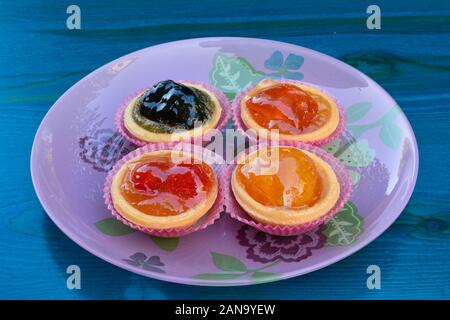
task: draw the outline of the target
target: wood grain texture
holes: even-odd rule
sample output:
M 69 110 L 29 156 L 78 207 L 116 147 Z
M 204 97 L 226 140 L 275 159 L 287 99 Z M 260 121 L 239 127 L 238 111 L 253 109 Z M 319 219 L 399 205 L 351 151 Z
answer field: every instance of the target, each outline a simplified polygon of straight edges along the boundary
M 0 298 L 56 298 L 63 299 L 146 298 L 268 298 L 300 299 L 323 298 L 450 298 L 450 130 L 450 5 L 448 1 L 376 1 L 382 11 L 382 30 L 369 31 L 365 25 L 367 1 L 260 1 L 254 0 L 186 1 L 168 1 L 137 1 L 133 3 L 114 1 L 76 1 L 82 12 L 82 31 L 66 30 L 66 4 L 59 1 L 13 1 L 0 3 L 0 131 L 1 137 L 0 160 L 0 283 Z M 84 251 L 61 233 L 45 214 L 34 193 L 29 172 L 29 157 L 34 134 L 45 113 L 59 96 L 83 76 L 111 60 L 143 47 L 180 39 L 205 36 L 242 36 L 268 38 L 297 44 L 323 52 L 351 64 L 377 81 L 397 100 L 412 124 L 419 144 L 420 166 L 418 182 L 410 203 L 395 224 L 369 246 L 340 262 L 311 274 L 279 282 L 242 288 L 213 288 L 182 286 L 145 278 L 117 268 Z M 82 290 L 66 290 L 66 266 L 77 263 L 82 268 Z M 382 272 L 382 289 L 370 291 L 366 287 L 366 267 L 371 264 L 380 265 Z

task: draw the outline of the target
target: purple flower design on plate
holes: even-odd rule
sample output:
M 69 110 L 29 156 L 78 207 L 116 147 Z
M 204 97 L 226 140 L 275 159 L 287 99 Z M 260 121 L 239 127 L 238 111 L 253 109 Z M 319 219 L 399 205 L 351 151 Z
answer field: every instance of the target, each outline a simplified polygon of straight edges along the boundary
M 100 129 L 91 136 L 84 136 L 79 139 L 80 152 L 80 156 L 83 161 L 91 165 L 96 170 L 102 172 L 108 172 L 118 160 L 136 148 L 137 147 L 126 140 L 117 132 L 110 129 Z
M 165 271 L 160 268 L 165 266 L 165 265 L 161 260 L 159 256 L 153 256 L 147 257 L 147 255 L 141 252 L 136 252 L 127 259 L 123 259 L 124 261 L 133 266 L 140 267 L 141 267 L 146 270 L 149 271 L 160 273 L 165 273 Z
M 277 236 L 268 234 L 246 225 L 244 225 L 238 230 L 237 237 L 239 244 L 247 248 L 247 258 L 257 262 L 266 263 L 278 260 L 281 260 L 285 262 L 297 262 L 307 258 L 312 255 L 312 250 L 321 248 L 324 246 L 326 238 L 321 232 L 321 228 L 314 229 L 304 234 L 296 236 Z

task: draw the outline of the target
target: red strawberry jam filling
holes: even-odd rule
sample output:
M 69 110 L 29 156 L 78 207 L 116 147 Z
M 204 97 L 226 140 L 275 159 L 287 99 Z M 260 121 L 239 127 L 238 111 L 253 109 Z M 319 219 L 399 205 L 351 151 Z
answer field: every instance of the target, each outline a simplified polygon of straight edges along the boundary
M 171 157 L 170 154 L 146 156 L 128 164 L 126 173 L 121 184 L 121 192 L 126 201 L 142 213 L 155 216 L 171 216 L 180 214 L 196 206 L 206 198 L 214 183 L 214 173 L 211 167 L 205 163 L 200 161 L 193 161 L 189 158 L 184 161 L 176 162 L 172 161 Z

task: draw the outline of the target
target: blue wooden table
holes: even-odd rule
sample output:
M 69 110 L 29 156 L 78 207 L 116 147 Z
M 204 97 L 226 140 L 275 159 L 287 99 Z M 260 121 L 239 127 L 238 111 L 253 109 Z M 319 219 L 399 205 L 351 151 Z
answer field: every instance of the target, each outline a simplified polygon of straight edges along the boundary
M 68 2 L 48 1 L 1 1 L 0 6 L 0 261 L 0 298 L 36 298 L 81 299 L 129 298 L 164 299 L 195 298 L 272 298 L 299 299 L 322 298 L 450 298 L 450 3 L 446 1 L 375 1 L 381 8 L 382 30 L 368 30 L 366 25 L 368 1 L 291 1 L 231 0 L 197 1 L 191 0 L 118 2 L 114 1 L 75 1 L 81 9 L 81 30 L 67 30 L 66 25 Z M 180 39 L 207 36 L 241 36 L 265 38 L 294 43 L 323 52 L 351 64 L 377 81 L 397 100 L 412 124 L 420 148 L 420 166 L 418 182 L 411 201 L 395 224 L 366 248 L 340 262 L 311 274 L 279 282 L 248 287 L 216 288 L 183 286 L 145 278 L 117 268 L 88 253 L 67 238 L 47 217 L 34 193 L 29 172 L 29 157 L 34 134 L 45 113 L 61 94 L 86 74 L 111 60 L 143 47 Z M 368 290 L 366 286 L 366 267 L 372 264 L 379 265 L 383 274 L 381 290 Z M 66 289 L 66 267 L 77 263 L 82 269 L 82 290 Z

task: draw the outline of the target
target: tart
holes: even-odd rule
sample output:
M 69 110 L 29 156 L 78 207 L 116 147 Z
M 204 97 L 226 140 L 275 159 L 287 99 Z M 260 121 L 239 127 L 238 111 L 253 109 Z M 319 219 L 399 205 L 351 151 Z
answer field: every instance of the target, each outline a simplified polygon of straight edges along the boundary
M 231 174 L 231 190 L 236 200 L 242 209 L 255 220 L 261 223 L 276 226 L 297 226 L 320 220 L 334 208 L 339 199 L 341 188 L 336 174 L 331 166 L 325 161 L 314 153 L 296 147 L 279 145 L 264 147 L 238 157 L 238 163 Z
M 159 150 L 144 153 L 125 162 L 113 176 L 111 186 L 111 198 L 113 206 L 120 215 L 127 220 L 139 226 L 154 229 L 186 228 L 192 226 L 208 212 L 215 202 L 218 192 L 218 182 L 212 167 L 192 154 L 184 151 Z
M 123 113 L 123 124 L 126 129 L 131 135 L 140 140 L 147 142 L 168 142 L 184 140 L 200 136 L 209 130 L 216 127 L 219 122 L 222 111 L 221 105 L 218 98 L 214 92 L 208 89 L 204 85 L 185 82 L 177 82 L 169 80 L 159 82 L 134 98 L 127 105 Z
M 295 81 L 277 81 L 267 78 L 258 83 L 243 96 L 238 97 L 239 101 L 240 115 L 242 121 L 248 129 L 254 130 L 257 136 L 265 139 L 290 141 L 309 142 L 323 141 L 336 133 L 339 126 L 341 115 L 339 108 L 334 99 L 324 92 L 312 86 Z M 276 136 L 273 130 L 278 130 Z

